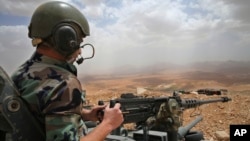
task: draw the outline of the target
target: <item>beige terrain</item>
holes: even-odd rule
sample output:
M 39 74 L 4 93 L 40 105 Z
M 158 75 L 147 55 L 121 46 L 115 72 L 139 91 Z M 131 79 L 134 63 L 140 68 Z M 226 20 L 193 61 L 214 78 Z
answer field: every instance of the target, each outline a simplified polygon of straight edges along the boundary
M 174 90 L 197 91 L 195 90 L 203 88 L 226 89 L 229 91 L 222 95 L 232 98 L 232 101 L 225 103 L 214 103 L 203 105 L 195 109 L 188 109 L 184 111 L 184 125 L 185 125 L 196 118 L 190 116 L 195 113 L 203 116 L 203 120 L 195 126 L 194 130 L 201 130 L 204 134 L 206 140 L 219 140 L 215 135 L 216 131 L 224 131 L 229 135 L 229 126 L 232 124 L 250 124 L 250 80 L 249 73 L 245 73 L 240 75 L 217 73 L 191 70 L 189 71 L 181 72 L 171 71 L 162 71 L 159 73 L 150 73 L 127 75 L 113 75 L 87 76 L 82 80 L 84 89 L 86 89 L 88 102 L 92 105 L 97 104 L 98 100 L 109 100 L 113 98 L 118 98 L 123 93 L 129 93 L 140 94 L 150 96 L 170 96 Z M 216 95 L 211 96 L 194 94 L 182 94 L 181 98 L 187 98 L 208 99 L 220 97 Z

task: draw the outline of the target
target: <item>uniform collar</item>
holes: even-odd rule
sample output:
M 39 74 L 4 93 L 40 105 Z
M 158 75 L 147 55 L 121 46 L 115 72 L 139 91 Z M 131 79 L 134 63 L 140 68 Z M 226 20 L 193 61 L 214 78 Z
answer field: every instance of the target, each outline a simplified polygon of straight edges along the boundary
M 46 56 L 37 52 L 35 52 L 32 56 L 30 60 L 30 61 L 35 62 L 48 64 L 50 65 L 54 65 L 67 70 L 77 76 L 77 70 L 75 66 L 76 65 L 74 65 L 71 63 L 65 62 L 67 61 L 62 61 Z

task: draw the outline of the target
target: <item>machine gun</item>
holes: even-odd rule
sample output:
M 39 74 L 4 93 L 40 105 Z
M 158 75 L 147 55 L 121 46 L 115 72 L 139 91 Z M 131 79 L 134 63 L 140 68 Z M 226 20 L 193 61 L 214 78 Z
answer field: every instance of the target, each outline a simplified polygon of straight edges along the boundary
M 181 99 L 180 95 L 174 92 L 173 96 L 167 97 L 149 97 L 149 98 L 133 96 L 129 98 L 119 98 L 108 101 L 110 102 L 110 107 L 114 107 L 115 103 L 120 103 L 124 118 L 124 123 L 135 123 L 138 125 L 142 126 L 143 134 L 143 141 L 151 140 L 149 136 L 149 130 L 163 132 L 167 132 L 169 141 L 175 141 L 180 140 L 184 137 L 183 133 L 188 133 L 182 131 L 184 130 L 179 128 L 182 126 L 182 114 L 185 109 L 194 108 L 204 104 L 212 103 L 217 102 L 227 102 L 231 100 L 230 98 L 226 97 L 222 97 L 215 99 L 204 100 L 192 99 Z M 199 118 L 194 121 L 194 123 L 185 128 L 189 130 L 203 118 Z M 120 127 L 113 132 L 113 135 L 120 135 Z M 103 101 L 100 101 L 98 103 L 102 105 Z M 122 97 L 126 97 L 125 94 L 123 94 Z M 196 138 L 198 137 L 193 137 Z

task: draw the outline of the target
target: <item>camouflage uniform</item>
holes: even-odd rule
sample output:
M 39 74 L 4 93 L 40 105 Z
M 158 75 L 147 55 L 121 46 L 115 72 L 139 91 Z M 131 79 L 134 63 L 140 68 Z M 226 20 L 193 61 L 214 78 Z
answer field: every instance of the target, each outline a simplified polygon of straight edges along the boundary
M 86 127 L 81 117 L 81 112 L 85 96 L 82 90 L 80 82 L 77 78 L 77 74 L 75 66 L 66 62 L 59 61 L 42 55 L 38 53 L 34 53 L 34 55 L 27 61 L 13 74 L 12 79 L 17 87 L 23 99 L 28 103 L 31 110 L 33 114 L 38 120 L 45 132 L 47 141 L 55 140 L 72 141 L 78 141 L 80 137 L 84 135 L 86 130 Z

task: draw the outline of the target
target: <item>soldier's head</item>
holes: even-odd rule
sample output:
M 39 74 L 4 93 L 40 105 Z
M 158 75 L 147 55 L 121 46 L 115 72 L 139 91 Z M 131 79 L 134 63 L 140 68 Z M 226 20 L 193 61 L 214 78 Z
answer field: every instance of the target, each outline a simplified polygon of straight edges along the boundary
M 64 57 L 68 57 L 75 53 L 80 47 L 81 42 L 83 42 L 83 38 L 90 35 L 89 26 L 88 22 L 83 14 L 77 9 L 71 5 L 67 3 L 58 1 L 51 1 L 53 2 L 48 2 L 41 5 L 35 10 L 32 16 L 31 21 L 29 27 L 29 32 L 28 36 L 32 39 L 32 45 L 38 47 L 42 44 L 45 44 L 57 52 Z

